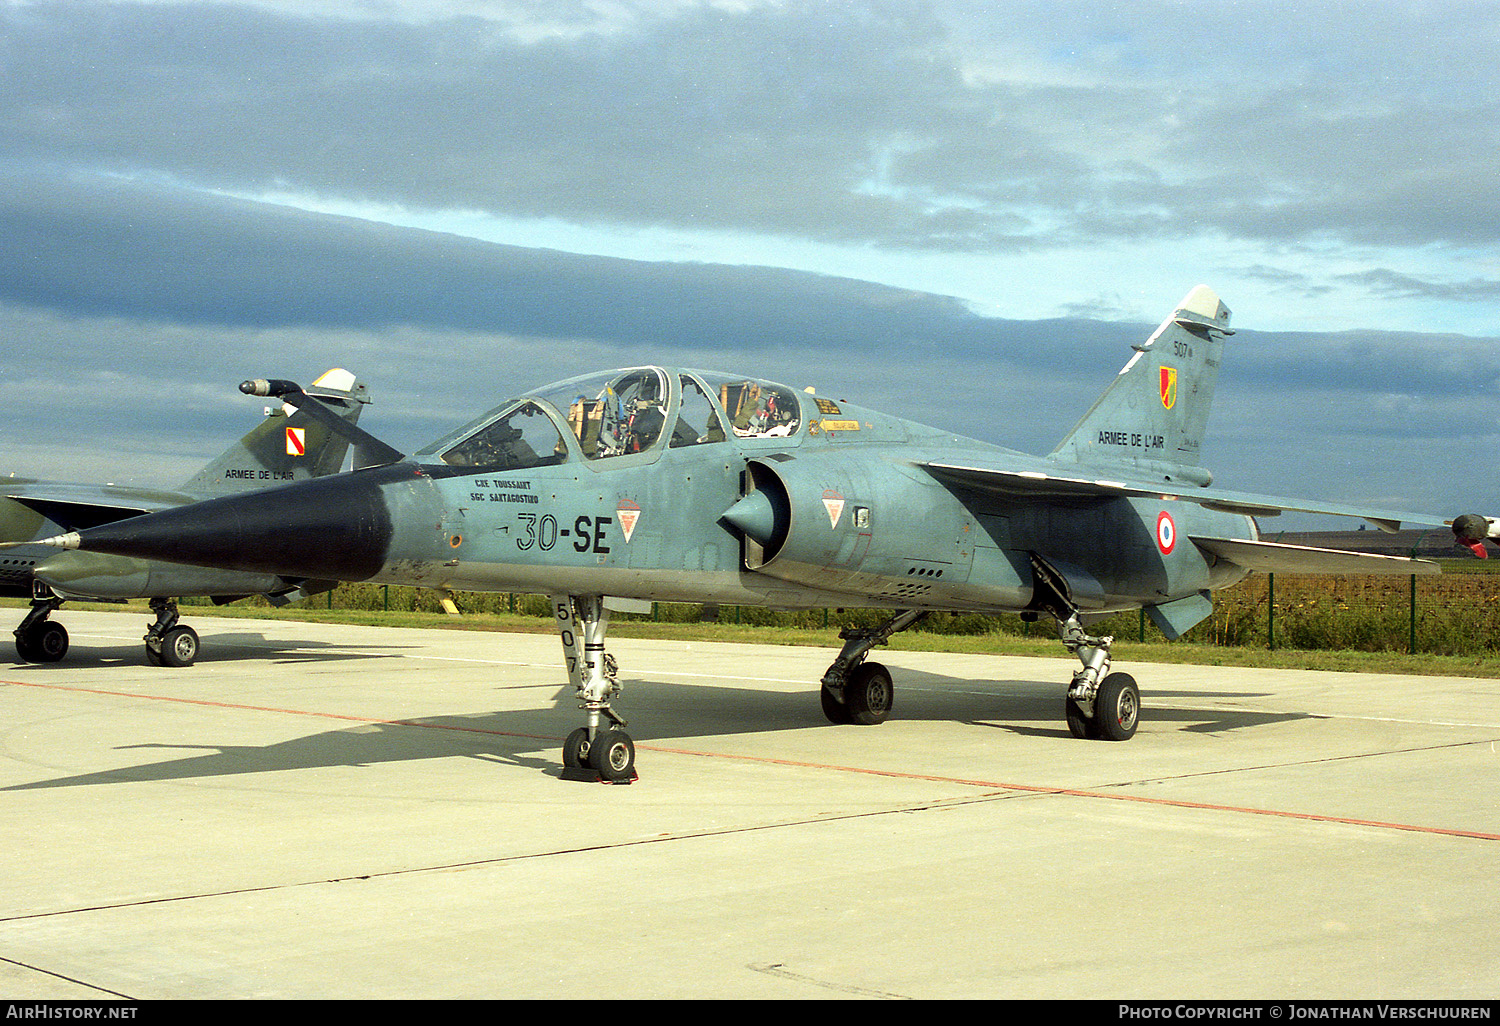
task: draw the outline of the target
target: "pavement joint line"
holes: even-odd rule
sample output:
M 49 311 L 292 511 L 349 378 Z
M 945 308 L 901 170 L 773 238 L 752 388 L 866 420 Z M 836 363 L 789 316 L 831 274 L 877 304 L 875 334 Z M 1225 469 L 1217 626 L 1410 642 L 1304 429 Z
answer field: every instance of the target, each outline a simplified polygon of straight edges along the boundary
M 924 811 L 956 804 L 968 804 L 1005 797 L 1001 795 L 984 795 L 955 800 L 928 801 L 882 809 L 807 816 L 773 822 L 674 832 L 613 842 L 522 853 L 434 865 L 409 867 L 340 876 L 140 899 L 12 915 L 0 915 L 0 923 L 42 919 L 92 912 L 99 912 L 335 884 L 342 884 L 431 873 L 454 872 L 526 861 L 660 844 L 713 838 Z
M 884 991 L 847 984 L 837 983 L 798 973 L 786 969 L 783 963 L 751 963 L 745 967 L 752 971 L 841 993 L 890 1000 L 910 1000 L 907 996 Z
M 760 764 L 826 770 L 889 778 L 971 786 L 996 791 L 1128 802 L 1166 807 L 1269 817 L 1500 842 L 1500 834 L 1321 814 L 1164 798 L 1157 796 L 1132 795 L 1114 791 L 1024 784 L 841 765 L 775 757 L 714 752 L 649 744 L 636 744 L 638 750 L 703 758 L 723 758 Z M 426 723 L 410 720 L 398 720 L 165 696 L 146 695 L 75 686 L 0 680 L 0 684 L 118 697 L 331 719 L 340 721 L 456 731 L 525 739 L 557 741 L 556 737 L 457 725 Z M 1477 741 L 1436 746 L 1442 748 L 1485 743 Z M 1393 753 L 1370 753 L 1364 756 L 1345 756 L 1336 758 L 1351 758 Z
M 13 959 L 0 956 L 0 961 L 18 967 L 27 971 L 49 976 L 126 1000 L 134 1001 L 139 999 L 132 996 L 95 984 Z M 10 999 L 10 1005 L 23 1005 L 29 1003 L 23 1000 Z M 55 1004 L 62 1003 L 61 1001 L 53 1001 L 45 1003 Z

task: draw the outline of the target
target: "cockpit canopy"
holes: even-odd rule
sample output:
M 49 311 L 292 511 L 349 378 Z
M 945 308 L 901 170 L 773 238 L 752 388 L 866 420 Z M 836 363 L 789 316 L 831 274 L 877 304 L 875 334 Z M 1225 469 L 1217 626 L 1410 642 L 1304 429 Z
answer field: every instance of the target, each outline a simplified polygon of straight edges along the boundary
M 672 371 L 657 367 L 641 367 L 579 377 L 543 387 L 505 404 L 423 449 L 419 456 L 434 456 L 451 466 L 500 471 L 555 465 L 577 457 L 590 461 L 657 453 L 660 449 L 715 444 L 730 439 L 787 438 L 796 434 L 803 422 L 800 399 L 791 388 L 762 380 L 698 371 Z

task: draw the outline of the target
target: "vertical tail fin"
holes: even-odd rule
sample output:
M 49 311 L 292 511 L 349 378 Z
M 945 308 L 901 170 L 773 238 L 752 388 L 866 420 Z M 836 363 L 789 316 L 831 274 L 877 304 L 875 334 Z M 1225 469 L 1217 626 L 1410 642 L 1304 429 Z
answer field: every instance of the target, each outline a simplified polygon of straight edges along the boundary
M 336 473 L 341 469 L 349 448 L 349 440 L 295 408 L 283 404 L 268 409 L 264 420 L 180 487 L 182 492 L 209 497 L 269 487 L 273 485 Z M 370 402 L 366 386 L 347 371 L 336 367 L 319 377 L 306 393 L 351 424 L 357 423 L 362 407 Z
M 1145 343 L 1134 346 L 1135 353 L 1102 395 L 1052 453 L 1054 460 L 1129 467 L 1169 481 L 1209 485 L 1213 476 L 1200 465 L 1200 449 L 1214 392 L 1225 338 L 1229 333 L 1230 312 L 1211 288 L 1202 284 L 1193 289 Z

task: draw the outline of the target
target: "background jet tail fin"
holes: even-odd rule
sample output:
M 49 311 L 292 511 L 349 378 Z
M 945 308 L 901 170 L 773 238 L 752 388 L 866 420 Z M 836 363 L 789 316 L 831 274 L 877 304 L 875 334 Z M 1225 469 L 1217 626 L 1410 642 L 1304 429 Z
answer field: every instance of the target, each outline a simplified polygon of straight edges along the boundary
M 304 412 L 286 404 L 266 408 L 266 416 L 257 426 L 181 486 L 182 492 L 209 497 L 269 487 L 278 484 L 336 473 L 343 467 L 350 440 Z M 367 387 L 346 370 L 335 367 L 321 376 L 305 392 L 338 417 L 353 425 L 357 422 L 364 405 L 370 402 Z
M 1055 460 L 1099 465 L 1126 465 L 1168 481 L 1210 484 L 1213 476 L 1200 464 L 1200 450 L 1214 393 L 1225 337 L 1229 335 L 1230 312 L 1211 288 L 1201 284 L 1192 290 L 1146 342 L 1133 347 L 1136 351 L 1104 393 L 1051 454 Z

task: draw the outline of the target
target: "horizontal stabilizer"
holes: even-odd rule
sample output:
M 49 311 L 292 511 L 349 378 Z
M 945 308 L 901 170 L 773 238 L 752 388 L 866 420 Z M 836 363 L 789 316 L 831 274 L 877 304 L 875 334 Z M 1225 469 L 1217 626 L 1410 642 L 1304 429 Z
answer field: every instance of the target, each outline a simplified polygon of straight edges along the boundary
M 1385 555 L 1240 539 L 1192 537 L 1192 542 L 1204 551 L 1250 571 L 1316 574 L 1360 574 L 1433 575 L 1441 572 L 1439 565 L 1433 561 Z

